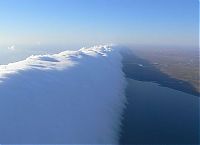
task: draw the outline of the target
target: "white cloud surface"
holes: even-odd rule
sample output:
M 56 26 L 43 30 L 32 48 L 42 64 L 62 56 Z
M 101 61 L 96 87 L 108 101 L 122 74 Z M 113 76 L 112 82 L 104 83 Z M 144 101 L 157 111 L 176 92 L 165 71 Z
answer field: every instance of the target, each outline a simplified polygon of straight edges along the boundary
M 106 144 L 104 143 L 114 144 L 118 143 L 120 130 L 121 116 L 125 101 L 124 90 L 126 84 L 122 70 L 121 57 L 118 51 L 108 46 L 98 46 L 90 48 L 83 48 L 78 51 L 66 51 L 59 54 L 51 55 L 32 56 L 23 61 L 0 66 L 0 143 L 16 143 L 20 144 L 24 143 L 39 144 L 56 144 L 60 143 L 65 144 L 74 143 L 83 144 Z

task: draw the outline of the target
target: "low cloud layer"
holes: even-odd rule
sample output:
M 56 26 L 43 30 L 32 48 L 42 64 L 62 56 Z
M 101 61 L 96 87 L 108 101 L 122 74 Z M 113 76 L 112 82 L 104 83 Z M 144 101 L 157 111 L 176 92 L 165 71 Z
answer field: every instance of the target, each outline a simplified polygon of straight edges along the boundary
M 59 54 L 51 55 L 32 56 L 23 61 L 0 66 L 0 114 L 1 118 L 0 123 L 0 143 L 16 143 L 20 144 L 24 143 L 39 144 L 56 144 L 60 143 L 67 144 L 71 143 L 86 144 L 102 144 L 106 143 L 113 144 L 118 144 L 121 120 L 121 116 L 125 100 L 124 94 L 125 82 L 124 75 L 122 71 L 121 57 L 118 51 L 108 46 L 97 46 L 99 47 L 85 48 L 78 51 L 66 51 Z

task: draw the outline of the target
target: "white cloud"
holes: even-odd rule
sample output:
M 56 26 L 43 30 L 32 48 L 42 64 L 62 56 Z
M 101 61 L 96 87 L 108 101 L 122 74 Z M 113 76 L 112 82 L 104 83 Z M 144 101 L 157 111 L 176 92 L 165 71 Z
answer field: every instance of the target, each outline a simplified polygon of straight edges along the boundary
M 51 55 L 46 55 L 32 56 L 23 61 L 0 66 L 0 115 L 1 119 L 0 128 L 0 141 L 8 143 L 16 142 L 21 144 L 29 142 L 37 144 L 85 144 L 117 144 L 119 139 L 121 116 L 125 103 L 124 91 L 125 87 L 125 79 L 122 71 L 121 56 L 118 51 L 106 46 L 98 46 L 100 47 L 85 48 L 75 51 L 66 51 L 59 54 Z
M 9 50 L 13 51 L 16 50 L 16 49 L 15 45 L 11 45 L 13 46 L 9 46 L 8 49 Z

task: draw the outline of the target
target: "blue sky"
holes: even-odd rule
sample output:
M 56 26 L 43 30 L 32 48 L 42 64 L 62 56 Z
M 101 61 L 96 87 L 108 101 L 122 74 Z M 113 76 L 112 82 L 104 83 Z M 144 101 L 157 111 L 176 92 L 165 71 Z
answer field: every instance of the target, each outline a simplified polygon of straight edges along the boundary
M 0 45 L 35 45 L 39 44 L 52 45 L 89 45 L 105 43 L 130 44 L 159 45 L 180 46 L 193 46 L 198 44 L 198 31 L 199 23 L 198 14 L 199 0 L 0 0 L 0 26 L 1 30 L 0 35 Z

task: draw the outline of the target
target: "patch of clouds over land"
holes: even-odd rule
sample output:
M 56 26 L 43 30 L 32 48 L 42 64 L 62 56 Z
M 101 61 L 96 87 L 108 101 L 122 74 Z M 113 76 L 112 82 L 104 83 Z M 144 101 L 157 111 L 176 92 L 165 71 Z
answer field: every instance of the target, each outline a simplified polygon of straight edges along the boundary
M 1 118 L 0 129 L 0 142 L 10 144 L 16 143 L 21 144 L 27 143 L 36 144 L 56 144 L 60 143 L 65 144 L 73 143 L 86 144 L 117 144 L 119 139 L 121 119 L 122 119 L 122 113 L 126 100 L 124 96 L 124 92 L 126 83 L 122 69 L 121 56 L 118 50 L 108 46 L 96 46 L 91 48 L 83 48 L 77 51 L 67 51 L 52 55 L 40 55 L 28 57 L 26 60 L 6 65 L 0 65 L 0 114 Z

